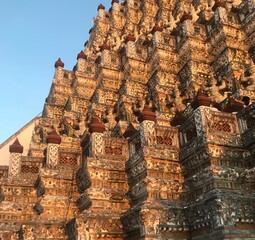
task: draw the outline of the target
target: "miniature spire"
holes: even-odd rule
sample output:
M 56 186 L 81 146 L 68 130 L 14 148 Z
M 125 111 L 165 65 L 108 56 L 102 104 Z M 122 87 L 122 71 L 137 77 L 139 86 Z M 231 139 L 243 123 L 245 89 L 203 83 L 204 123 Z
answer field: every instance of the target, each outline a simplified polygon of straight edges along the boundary
M 19 142 L 18 138 L 17 137 L 13 144 L 9 146 L 9 152 L 12 153 L 23 153 L 23 147 Z
M 57 133 L 55 129 L 47 136 L 47 143 L 60 144 L 61 142 L 61 138 Z
M 99 120 L 98 117 L 93 117 L 91 121 L 91 123 L 89 129 L 90 133 L 94 133 L 95 132 L 99 133 L 103 133 L 105 129 L 104 123 L 103 125 Z
M 199 90 L 197 93 L 196 97 L 194 99 L 191 103 L 191 107 L 194 109 L 198 108 L 200 106 L 210 106 L 212 102 L 212 99 L 204 94 L 204 93 Z
M 143 110 L 138 120 L 141 122 L 143 122 L 145 120 L 154 121 L 156 117 L 156 113 L 152 111 L 152 109 L 147 105 L 145 105 Z
M 48 143 L 48 144 L 46 152 L 45 151 L 46 157 L 46 165 L 51 168 L 51 167 L 55 167 L 58 165 L 59 159 L 59 145 L 61 142 L 61 138 L 57 133 L 55 129 L 47 136 L 46 142 Z M 51 146 L 54 145 L 54 147 Z
M 101 51 L 106 50 L 110 50 L 110 46 L 106 43 L 104 43 L 100 48 Z
M 80 52 L 77 56 L 77 60 L 81 58 L 82 59 L 86 59 L 87 57 L 84 52 L 85 51 L 80 51 Z
M 118 5 L 119 1 L 120 0 L 112 0 L 111 4 L 114 5 L 112 4 L 117 3 Z
M 102 4 L 100 4 L 97 9 L 98 11 L 101 10 L 105 10 L 105 6 Z
M 9 146 L 9 150 L 11 157 L 10 156 L 9 169 L 9 175 L 12 176 L 16 176 L 20 173 L 21 165 L 21 156 L 23 152 L 23 146 L 19 143 L 18 138 L 17 138 L 12 145 Z
M 244 110 L 244 103 L 241 101 L 239 101 L 235 99 L 234 99 L 231 95 L 228 99 L 227 103 L 223 109 L 224 112 L 228 112 L 230 113 L 234 112 L 238 112 L 242 110 L 243 108 Z
M 133 35 L 129 34 L 125 37 L 125 43 L 129 42 L 130 41 L 135 42 L 135 37 Z
M 63 68 L 64 67 L 64 63 L 62 62 L 61 58 L 58 58 L 58 59 L 55 63 L 54 67 L 57 68 L 58 67 L 62 67 Z
M 151 32 L 153 34 L 156 32 L 162 32 L 163 30 L 163 28 L 161 27 L 156 23 L 153 28 Z

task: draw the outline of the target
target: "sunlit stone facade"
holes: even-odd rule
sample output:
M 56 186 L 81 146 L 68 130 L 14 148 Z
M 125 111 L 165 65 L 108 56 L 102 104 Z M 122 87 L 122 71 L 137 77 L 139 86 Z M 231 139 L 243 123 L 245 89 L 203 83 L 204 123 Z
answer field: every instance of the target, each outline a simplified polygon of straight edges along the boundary
M 72 71 L 64 69 L 64 64 L 59 58 L 55 64 L 55 73 L 50 91 L 45 103 L 42 116 L 36 121 L 28 153 L 24 156 L 23 148 L 18 139 L 11 143 L 9 165 L 0 167 L 0 239 L 60 239 L 79 240 L 110 239 L 155 239 L 255 239 L 255 27 L 255 4 L 253 0 L 236 1 L 192 0 L 122 0 L 114 0 L 108 12 L 103 5 L 98 5 L 98 14 L 88 40 L 77 57 L 77 63 Z

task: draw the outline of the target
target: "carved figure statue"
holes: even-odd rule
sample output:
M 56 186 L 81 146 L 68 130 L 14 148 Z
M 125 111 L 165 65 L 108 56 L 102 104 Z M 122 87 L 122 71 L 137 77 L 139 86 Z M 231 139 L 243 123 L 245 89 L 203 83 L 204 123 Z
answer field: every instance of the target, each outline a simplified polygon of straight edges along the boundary
M 141 114 L 142 106 L 142 100 L 141 99 L 137 99 L 135 103 L 132 103 L 132 107 L 133 113 L 137 116 L 139 116 L 140 112 Z
M 75 131 L 79 130 L 80 129 L 75 129 L 73 124 L 73 120 L 72 119 L 68 117 L 64 117 L 60 122 L 58 127 L 57 130 L 59 134 L 64 135 L 70 136 L 73 137 L 78 137 L 79 135 L 79 133 Z
M 246 75 L 243 73 L 240 78 L 240 81 L 243 85 L 243 83 L 248 84 L 246 88 L 246 90 L 251 91 L 255 91 L 255 66 L 253 62 L 251 61 L 248 68 L 248 76 L 244 76 Z
M 222 81 L 221 85 L 217 85 L 217 80 L 214 78 L 212 78 L 211 86 L 207 87 L 204 88 L 204 90 L 208 92 L 209 97 L 213 97 L 212 98 L 216 103 L 220 103 L 225 99 L 227 98 L 227 91 L 225 91 L 223 95 L 219 92 L 222 90 L 226 89 L 227 87 L 226 82 L 224 81 Z
M 50 132 L 52 132 L 53 128 L 50 124 L 51 123 L 43 122 L 41 123 L 35 127 L 33 137 L 33 141 L 37 143 L 43 142 L 44 144 L 46 141 L 47 137 Z
M 80 136 L 82 136 L 85 131 L 87 128 L 86 129 L 85 119 L 86 119 L 84 115 L 82 115 L 79 120 L 79 129 L 77 130 L 77 134 Z
M 177 111 L 182 112 L 186 107 L 183 103 L 184 98 L 182 97 L 181 96 L 181 91 L 179 89 L 177 84 L 176 84 L 174 89 L 172 93 L 173 94 L 167 95 L 166 100 L 166 104 L 169 109 L 170 107 L 170 111 L 172 112 L 176 112 Z
M 127 112 L 123 103 L 121 104 L 117 107 L 116 116 L 116 121 L 122 120 L 127 121 Z

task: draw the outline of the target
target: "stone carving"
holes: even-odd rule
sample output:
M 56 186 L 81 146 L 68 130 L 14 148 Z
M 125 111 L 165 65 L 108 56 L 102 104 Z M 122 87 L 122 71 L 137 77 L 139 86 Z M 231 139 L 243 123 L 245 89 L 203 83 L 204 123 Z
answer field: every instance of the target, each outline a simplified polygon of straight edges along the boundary
M 9 172 L 10 175 L 15 176 L 19 174 L 20 173 L 21 161 L 21 154 L 19 153 L 12 153 L 11 156 L 12 154 L 11 158 L 11 162 Z
M 59 146 L 55 144 L 49 144 L 47 151 L 47 165 L 51 167 L 54 167 L 58 165 L 59 157 Z
M 74 121 L 68 117 L 64 117 L 60 122 L 58 127 L 57 130 L 60 135 L 64 135 L 73 137 L 77 137 L 80 135 L 77 132 L 77 130 L 80 130 L 78 125 L 74 125 Z
M 228 97 L 227 92 L 226 90 L 227 86 L 224 80 L 220 85 L 217 84 L 217 80 L 213 78 L 211 82 L 211 86 L 209 87 L 204 88 L 204 90 L 208 92 L 209 96 L 209 97 L 213 97 L 214 102 L 218 104 L 222 102 L 222 101 Z M 225 90 L 222 95 L 220 92 L 221 90 Z
M 247 239 L 253 238 L 255 225 L 254 182 L 255 97 L 254 78 L 255 6 L 253 0 L 202 0 L 184 1 L 162 0 L 113 0 L 111 9 L 107 10 L 101 3 L 98 7 L 98 16 L 94 19 L 89 38 L 77 58 L 77 63 L 72 71 L 64 69 L 64 64 L 60 59 L 56 62 L 53 83 L 45 103 L 42 115 L 36 121 L 27 156 L 23 156 L 21 146 L 11 146 L 11 161 L 9 166 L 0 166 L 0 239 L 164 239 L 220 239 L 224 238 Z M 174 128 L 168 125 L 175 118 Z
M 166 102 L 167 107 L 171 109 L 169 110 L 172 112 L 178 112 L 176 111 L 182 112 L 187 107 L 183 104 L 183 100 L 186 100 L 181 97 L 181 92 L 178 87 L 177 84 L 174 89 L 172 94 L 171 95 L 167 95 Z
M 255 91 L 255 66 L 253 62 L 251 61 L 249 65 L 247 76 L 246 76 L 243 74 L 241 75 L 240 80 L 241 84 L 247 84 L 246 90 L 247 89 L 249 91 Z

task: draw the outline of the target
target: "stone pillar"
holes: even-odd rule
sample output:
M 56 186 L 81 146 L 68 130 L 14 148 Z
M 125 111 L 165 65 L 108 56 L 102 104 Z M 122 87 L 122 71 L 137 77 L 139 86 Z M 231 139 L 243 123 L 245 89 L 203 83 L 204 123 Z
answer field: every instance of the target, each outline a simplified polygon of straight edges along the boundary
M 20 173 L 21 163 L 21 158 L 23 151 L 23 147 L 19 142 L 17 138 L 13 144 L 9 146 L 9 151 L 11 155 L 10 158 L 9 171 L 9 175 L 11 176 L 15 176 L 19 174 Z
M 214 14 L 215 20 L 219 21 L 222 25 L 222 23 L 226 23 L 228 22 L 227 15 L 226 6 L 226 2 L 224 1 L 216 0 L 215 3 L 212 8 L 212 11 L 214 11 Z
M 161 41 L 162 35 L 161 33 L 163 30 L 164 29 L 156 24 L 155 25 L 152 30 L 151 33 L 153 34 L 153 38 L 154 42 L 163 42 Z
M 135 57 L 136 55 L 135 37 L 133 35 L 129 34 L 128 34 L 125 39 L 126 47 L 126 53 L 127 57 Z
M 155 124 L 156 113 L 151 110 L 152 109 L 147 106 L 145 106 L 142 112 L 140 118 L 139 116 L 139 120 L 141 123 L 140 127 L 141 135 L 141 145 L 142 147 L 147 146 L 151 146 L 155 144 L 156 144 L 156 140 L 155 127 L 154 128 Z
M 98 157 L 103 156 L 104 152 L 104 148 L 103 133 L 105 129 L 105 126 L 101 123 L 97 117 L 94 117 L 91 122 L 89 130 L 91 134 L 90 145 L 90 156 L 93 157 Z
M 52 130 L 54 131 L 48 135 L 47 140 L 48 145 L 47 148 L 47 152 L 46 165 L 49 167 L 54 167 L 58 165 L 59 151 L 59 146 L 61 142 L 61 137 L 57 134 L 56 130 Z
M 78 54 L 77 59 L 77 70 L 80 71 L 84 71 L 85 69 L 85 65 L 86 59 L 87 57 L 83 51 L 82 51 Z
M 64 64 L 60 58 L 55 62 L 54 68 L 55 66 L 55 74 L 54 78 L 57 79 L 62 79 L 64 76 L 64 71 L 63 67 L 64 69 Z
M 119 11 L 119 0 L 112 0 L 112 10 L 115 11 Z
M 105 16 L 105 6 L 101 4 L 99 5 L 97 11 L 98 9 L 98 17 L 100 18 L 104 18 Z
M 109 65 L 111 60 L 110 55 L 110 46 L 105 43 L 101 46 L 101 48 L 100 49 L 102 54 L 101 57 L 101 64 L 102 66 L 107 65 Z

